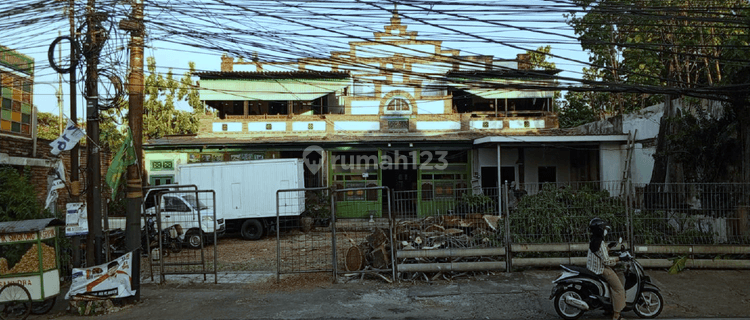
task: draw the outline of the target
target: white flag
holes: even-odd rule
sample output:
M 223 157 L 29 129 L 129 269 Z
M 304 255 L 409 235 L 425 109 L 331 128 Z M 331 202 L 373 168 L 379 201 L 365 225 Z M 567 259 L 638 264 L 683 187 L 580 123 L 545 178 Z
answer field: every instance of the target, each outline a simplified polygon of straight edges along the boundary
M 56 179 L 51 182 L 48 188 L 48 193 L 47 198 L 45 204 L 45 209 L 47 209 L 57 200 L 58 194 L 57 190 L 65 187 L 65 183 L 62 180 Z
M 67 126 L 62 135 L 52 142 L 50 145 L 52 147 L 51 154 L 56 155 L 63 151 L 71 150 L 85 134 L 74 124 L 72 120 L 68 119 Z

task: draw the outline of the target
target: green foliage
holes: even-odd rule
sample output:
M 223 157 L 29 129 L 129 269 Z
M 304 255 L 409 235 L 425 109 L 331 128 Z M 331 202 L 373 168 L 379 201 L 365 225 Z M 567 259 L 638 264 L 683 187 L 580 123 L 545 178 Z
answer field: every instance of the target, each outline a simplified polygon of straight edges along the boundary
M 669 260 L 673 262 L 673 264 L 669 269 L 668 273 L 673 275 L 678 273 L 682 271 L 686 268 L 686 263 L 689 257 L 685 256 L 680 256 L 678 257 L 670 258 Z
M 55 140 L 60 134 L 59 120 L 59 116 L 51 113 L 43 112 L 37 112 L 37 137 L 42 139 L 51 140 Z M 67 121 L 62 123 L 65 125 Z
M 331 217 L 330 207 L 331 209 L 330 197 L 327 196 L 327 192 L 319 191 L 308 191 L 304 193 L 306 197 L 305 201 L 306 211 L 306 216 L 322 219 Z
M 729 170 L 731 166 L 739 163 L 741 154 L 736 150 L 740 150 L 740 143 L 738 139 L 739 124 L 731 113 L 719 119 L 712 118 L 703 113 L 701 108 L 697 108 L 697 114 L 686 114 L 668 119 L 668 125 L 674 126 L 674 133 L 666 137 L 668 141 L 665 153 L 672 156 L 675 160 L 683 165 L 683 170 L 686 182 L 712 182 L 731 181 L 736 178 Z
M 119 114 L 117 109 L 108 109 L 100 113 L 100 143 L 104 150 L 115 153 L 121 144 L 122 144 L 125 137 L 124 130 L 127 124 L 121 115 Z
M 463 193 L 459 202 L 456 209 L 457 212 L 463 214 L 476 214 L 474 213 L 483 214 L 497 212 L 496 206 L 494 206 L 494 201 L 490 197 L 483 194 L 473 194 L 466 192 L 468 193 Z
M 556 64 L 547 60 L 551 51 L 551 45 L 546 46 L 540 46 L 534 51 L 529 50 L 527 53 L 529 56 L 529 62 L 534 70 L 556 70 Z M 561 95 L 560 91 L 555 91 L 553 97 L 554 108 L 555 110 L 559 109 L 560 99 Z
M 621 199 L 610 196 L 608 191 L 585 187 L 579 190 L 575 190 L 566 187 L 558 188 L 552 184 L 545 184 L 537 194 L 522 197 L 515 211 L 511 213 L 511 233 L 514 242 L 519 243 L 587 242 L 589 238 L 587 230 L 589 221 L 594 217 L 598 217 L 610 222 L 613 228 L 613 233 L 623 235 L 626 227 L 625 214 L 625 204 Z
M 527 53 L 529 56 L 529 62 L 532 68 L 536 70 L 552 70 L 556 69 L 555 63 L 547 61 L 547 59 L 551 50 L 551 45 L 541 46 L 534 51 L 529 50 Z
M 30 173 L 27 167 L 25 174 L 21 174 L 15 169 L 11 167 L 0 167 L 0 221 L 16 221 L 52 217 L 48 210 L 42 211 L 42 206 L 39 201 L 33 185 L 30 182 Z
M 205 111 L 198 95 L 197 86 L 193 85 L 190 74 L 196 70 L 193 62 L 189 63 L 190 71 L 186 72 L 180 81 L 176 80 L 171 69 L 167 72 L 166 76 L 156 72 L 156 63 L 154 57 L 147 57 L 147 67 L 149 74 L 145 81 L 145 96 L 143 122 L 143 136 L 144 140 L 161 138 L 166 135 L 183 134 L 193 134 L 197 132 L 198 126 L 197 116 Z M 192 113 L 175 109 L 175 100 L 186 100 L 193 109 Z
M 593 66 L 590 72 L 595 78 L 612 86 L 621 85 L 638 85 L 694 88 L 726 82 L 726 74 L 733 73 L 732 69 L 742 68 L 742 64 L 726 63 L 726 59 L 747 60 L 747 19 L 750 3 L 746 0 L 707 0 L 698 2 L 687 0 L 664 1 L 660 0 L 606 0 L 602 1 L 586 0 L 573 0 L 574 4 L 584 10 L 566 15 L 567 22 L 578 36 L 583 49 L 588 52 Z M 590 105 L 614 113 L 623 113 L 654 104 L 658 98 L 650 95 L 615 93 L 595 93 L 608 98 L 598 99 Z
M 599 120 L 599 116 L 595 110 L 590 105 L 587 94 L 580 92 L 567 92 L 564 100 L 558 114 L 559 124 L 561 128 L 569 128 L 578 126 Z

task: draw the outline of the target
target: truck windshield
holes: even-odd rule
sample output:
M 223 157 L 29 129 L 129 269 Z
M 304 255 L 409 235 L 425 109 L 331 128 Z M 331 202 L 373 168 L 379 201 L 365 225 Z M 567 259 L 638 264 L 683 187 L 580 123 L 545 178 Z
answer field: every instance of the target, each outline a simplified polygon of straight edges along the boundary
M 207 209 L 209 208 L 202 202 L 195 197 L 195 195 L 187 194 L 189 195 L 184 195 L 183 197 L 189 204 L 192 208 L 195 208 L 200 210 Z

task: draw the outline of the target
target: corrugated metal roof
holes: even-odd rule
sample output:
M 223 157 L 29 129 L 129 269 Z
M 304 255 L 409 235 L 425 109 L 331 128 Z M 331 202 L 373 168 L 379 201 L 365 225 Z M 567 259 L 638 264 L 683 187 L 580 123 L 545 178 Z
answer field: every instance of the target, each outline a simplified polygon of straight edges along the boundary
M 54 218 L 48 218 L 44 219 L 39 219 L 16 221 L 0 222 L 0 234 L 6 233 L 21 233 L 34 232 L 42 230 L 49 226 L 60 226 L 64 225 L 64 221 Z
M 465 78 L 474 79 L 497 78 L 553 78 L 555 74 L 559 73 L 563 70 L 558 69 L 546 70 L 529 70 L 507 69 L 502 70 L 480 71 L 451 71 L 446 74 L 446 77 L 451 78 Z
M 341 89 L 349 85 L 348 81 L 340 79 L 316 80 L 304 80 L 298 78 L 294 79 L 274 79 L 270 80 L 266 79 L 260 81 L 256 79 L 208 79 L 201 82 L 200 96 L 202 101 L 229 101 L 262 100 L 267 101 L 280 100 L 287 101 L 291 100 L 300 101 L 310 101 Z
M 230 72 L 222 71 L 208 71 L 204 72 L 197 72 L 193 74 L 203 79 L 256 79 L 260 80 L 279 79 L 346 79 L 350 77 L 349 72 L 334 72 L 312 71 L 301 71 L 279 72 L 256 72 L 234 71 Z

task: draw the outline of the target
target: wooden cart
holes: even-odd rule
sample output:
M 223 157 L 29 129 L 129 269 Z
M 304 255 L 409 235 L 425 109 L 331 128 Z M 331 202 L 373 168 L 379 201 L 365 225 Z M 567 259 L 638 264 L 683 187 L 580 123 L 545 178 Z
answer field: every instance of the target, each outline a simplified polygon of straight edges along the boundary
M 0 319 L 25 319 L 30 313 L 43 314 L 51 310 L 60 292 L 59 251 L 57 238 L 58 230 L 57 226 L 64 225 L 63 221 L 53 218 L 5 222 L 0 222 Z

